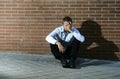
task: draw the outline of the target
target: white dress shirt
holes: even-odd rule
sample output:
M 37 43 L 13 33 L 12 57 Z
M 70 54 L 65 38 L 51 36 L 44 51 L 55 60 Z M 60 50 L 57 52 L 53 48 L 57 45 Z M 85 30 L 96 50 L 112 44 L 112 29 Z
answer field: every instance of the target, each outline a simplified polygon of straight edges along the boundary
M 61 41 L 68 42 L 72 41 L 73 38 L 76 38 L 78 41 L 83 42 L 84 42 L 85 39 L 83 35 L 81 35 L 79 31 L 74 27 L 72 26 L 71 30 L 74 31 L 72 33 L 68 32 L 66 32 L 65 33 L 64 28 L 65 27 L 62 26 L 58 27 L 51 32 L 50 34 L 46 36 L 46 41 L 52 44 L 55 44 L 58 40 L 60 42 Z

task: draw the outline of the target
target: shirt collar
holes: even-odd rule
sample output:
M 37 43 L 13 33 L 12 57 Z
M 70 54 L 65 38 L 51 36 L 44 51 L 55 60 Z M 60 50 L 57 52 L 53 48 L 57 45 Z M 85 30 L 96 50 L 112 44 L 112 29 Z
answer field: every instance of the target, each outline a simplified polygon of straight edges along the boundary
M 64 28 L 65 27 L 61 26 L 61 31 L 64 32 Z

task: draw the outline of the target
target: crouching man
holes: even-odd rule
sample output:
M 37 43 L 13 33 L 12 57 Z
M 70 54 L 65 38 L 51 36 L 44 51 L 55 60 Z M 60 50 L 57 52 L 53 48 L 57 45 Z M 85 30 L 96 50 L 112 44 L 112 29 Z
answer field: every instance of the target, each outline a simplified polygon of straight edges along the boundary
M 74 68 L 76 67 L 75 62 L 77 55 L 80 41 L 81 43 L 84 42 L 85 39 L 83 35 L 81 35 L 79 31 L 73 26 L 72 25 L 72 19 L 69 17 L 67 16 L 63 18 L 63 25 L 60 26 L 54 29 L 51 33 L 46 36 L 46 40 L 49 44 L 50 42 L 51 51 L 55 58 L 60 60 L 63 67 L 66 68 Z

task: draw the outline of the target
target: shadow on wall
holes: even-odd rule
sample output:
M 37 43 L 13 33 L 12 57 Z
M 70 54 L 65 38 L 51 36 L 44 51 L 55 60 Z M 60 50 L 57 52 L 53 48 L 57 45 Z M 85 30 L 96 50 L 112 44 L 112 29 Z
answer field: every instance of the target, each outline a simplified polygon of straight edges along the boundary
M 97 22 L 90 20 L 83 22 L 81 26 L 81 28 L 79 28 L 79 29 L 81 33 L 82 34 L 84 35 L 86 39 L 85 42 L 80 45 L 80 52 L 79 50 L 80 54 L 79 52 L 80 57 L 90 58 L 103 59 L 118 60 L 118 58 L 116 54 L 115 53 L 115 52 L 119 52 L 119 48 L 111 41 L 106 40 L 102 35 L 101 31 L 101 27 Z

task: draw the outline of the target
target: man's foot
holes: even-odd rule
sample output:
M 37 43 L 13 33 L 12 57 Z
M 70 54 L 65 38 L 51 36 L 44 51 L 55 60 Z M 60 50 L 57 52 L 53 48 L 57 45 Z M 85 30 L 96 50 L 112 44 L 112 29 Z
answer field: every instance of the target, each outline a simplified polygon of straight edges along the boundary
M 76 68 L 75 61 L 74 59 L 70 59 L 69 64 L 69 68 Z
M 67 68 L 68 66 L 66 59 L 62 58 L 60 60 L 63 67 L 63 68 Z

